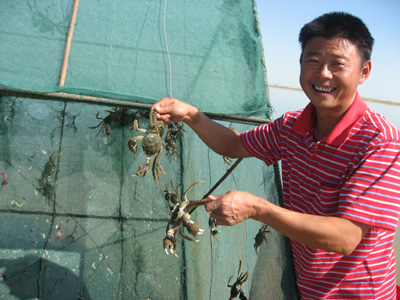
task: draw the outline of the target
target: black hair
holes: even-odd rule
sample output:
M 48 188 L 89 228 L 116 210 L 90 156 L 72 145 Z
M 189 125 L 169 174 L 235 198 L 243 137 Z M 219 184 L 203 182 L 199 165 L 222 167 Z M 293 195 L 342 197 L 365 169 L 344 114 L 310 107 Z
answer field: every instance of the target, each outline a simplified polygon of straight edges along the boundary
M 361 19 L 345 12 L 332 12 L 323 15 L 304 25 L 299 34 L 299 41 L 303 52 L 308 41 L 314 37 L 322 37 L 328 39 L 338 37 L 346 39 L 353 43 L 358 49 L 363 64 L 371 58 L 371 54 L 374 42 L 374 40 L 367 27 Z

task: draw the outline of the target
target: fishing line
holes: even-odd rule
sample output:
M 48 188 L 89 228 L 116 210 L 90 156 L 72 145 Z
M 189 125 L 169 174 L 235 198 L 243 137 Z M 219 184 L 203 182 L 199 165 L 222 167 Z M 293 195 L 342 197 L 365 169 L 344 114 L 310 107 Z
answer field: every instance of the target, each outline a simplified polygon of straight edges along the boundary
M 164 7 L 163 24 L 164 36 L 166 48 L 167 55 L 169 68 L 169 97 L 172 98 L 172 70 L 170 56 L 168 45 L 167 37 L 166 32 L 166 10 L 167 0 L 164 0 Z

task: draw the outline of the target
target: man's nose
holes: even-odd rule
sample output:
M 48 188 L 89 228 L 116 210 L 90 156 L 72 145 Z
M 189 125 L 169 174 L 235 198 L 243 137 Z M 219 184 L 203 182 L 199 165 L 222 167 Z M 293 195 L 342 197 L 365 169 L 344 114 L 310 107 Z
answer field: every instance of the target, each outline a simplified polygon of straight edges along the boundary
M 318 71 L 318 75 L 322 77 L 323 78 L 331 79 L 332 77 L 332 71 L 330 69 L 329 65 L 325 64 L 321 65 L 321 66 Z

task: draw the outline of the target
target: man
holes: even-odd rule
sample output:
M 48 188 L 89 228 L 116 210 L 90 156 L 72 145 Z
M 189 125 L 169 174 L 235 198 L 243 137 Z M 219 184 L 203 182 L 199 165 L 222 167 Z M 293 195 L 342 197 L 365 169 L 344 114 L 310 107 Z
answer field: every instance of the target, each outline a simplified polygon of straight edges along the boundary
M 167 123 L 185 121 L 212 150 L 222 155 L 236 158 L 254 156 L 262 160 L 269 165 L 281 160 L 285 209 L 244 191 L 230 191 L 223 195 L 208 197 L 213 201 L 206 205 L 206 209 L 219 225 L 233 225 L 250 218 L 264 223 L 290 238 L 294 258 L 297 282 L 302 299 L 396 299 L 395 266 L 393 242 L 399 216 L 400 200 L 400 132 L 383 117 L 369 109 L 358 94 L 357 87 L 367 79 L 371 71 L 371 55 L 373 40 L 366 26 L 360 19 L 349 14 L 336 12 L 324 15 L 305 25 L 300 32 L 299 40 L 302 46 L 300 84 L 311 103 L 303 110 L 287 113 L 275 121 L 240 134 L 211 121 L 197 109 L 176 99 L 165 98 L 153 105 L 160 119 Z

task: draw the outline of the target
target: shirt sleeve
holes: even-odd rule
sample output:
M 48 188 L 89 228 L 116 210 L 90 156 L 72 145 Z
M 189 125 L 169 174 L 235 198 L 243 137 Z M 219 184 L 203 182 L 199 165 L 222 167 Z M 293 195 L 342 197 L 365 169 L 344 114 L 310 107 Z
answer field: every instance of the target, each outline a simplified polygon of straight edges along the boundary
M 281 157 L 281 138 L 282 118 L 281 118 L 267 124 L 261 125 L 253 129 L 246 132 L 241 133 L 241 140 L 245 148 L 254 156 L 259 159 L 263 161 L 268 165 L 276 163 Z
M 375 146 L 371 143 L 369 148 L 352 168 L 349 178 L 342 187 L 339 200 L 339 204 L 338 215 L 355 221 L 386 229 L 395 231 L 397 227 L 400 209 L 400 143 L 398 142 L 388 142 Z

